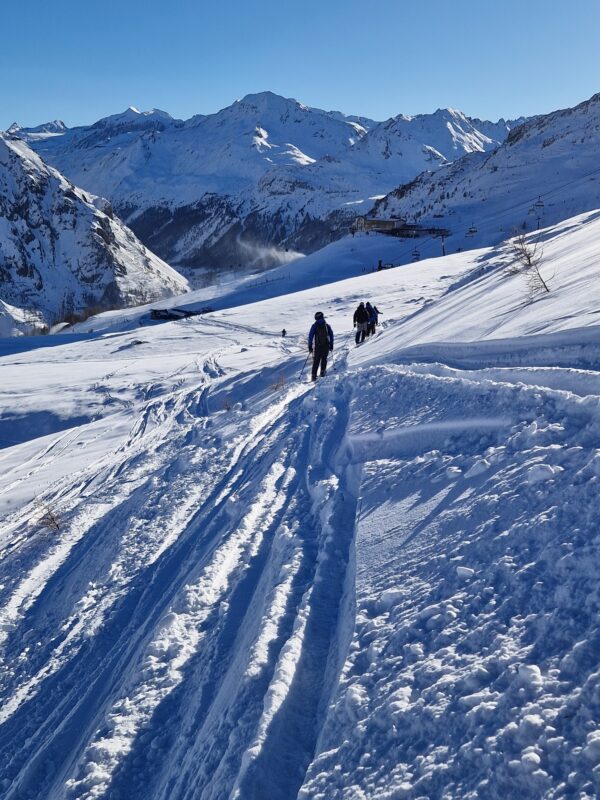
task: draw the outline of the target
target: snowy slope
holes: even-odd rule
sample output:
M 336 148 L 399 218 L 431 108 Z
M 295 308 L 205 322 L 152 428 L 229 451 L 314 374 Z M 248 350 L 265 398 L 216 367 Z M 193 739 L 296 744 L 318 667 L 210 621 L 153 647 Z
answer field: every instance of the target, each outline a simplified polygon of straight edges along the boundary
M 593 284 L 596 267 L 596 239 L 600 237 L 600 221 L 597 211 L 569 219 L 557 225 L 528 235 L 533 246 L 537 241 L 542 256 L 541 271 L 552 291 L 531 304 L 526 276 L 510 273 L 514 261 L 509 240 L 496 246 L 414 263 L 407 263 L 415 244 L 380 234 L 348 236 L 311 255 L 255 276 L 251 276 L 147 305 L 100 314 L 74 327 L 77 332 L 123 330 L 146 323 L 151 307 L 199 310 L 208 307 L 218 310 L 235 308 L 270 299 L 265 328 L 294 330 L 299 319 L 308 319 L 315 302 L 324 301 L 331 305 L 344 287 L 377 286 L 376 301 L 391 295 L 397 304 L 396 289 L 400 286 L 415 292 L 422 286 L 421 303 L 447 292 L 443 299 L 425 313 L 410 314 L 396 327 L 394 336 L 387 339 L 390 352 L 433 339 L 446 341 L 519 336 L 563 330 L 565 319 L 576 317 L 587 325 L 595 325 L 600 312 L 595 293 L 587 290 Z M 402 315 L 420 310 L 420 303 L 412 299 L 413 308 L 401 306 Z M 382 272 L 376 271 L 379 260 L 386 267 Z M 487 317 L 482 319 L 479 308 L 486 308 Z M 520 296 L 520 304 L 515 308 L 515 296 Z M 289 319 L 291 296 L 294 310 Z M 389 265 L 402 266 L 400 272 Z
M 5 340 L 0 345 L 2 412 L 0 419 L 0 780 L 6 800 L 242 798 L 529 798 L 596 797 L 599 788 L 598 537 L 597 524 L 600 328 L 595 317 L 600 298 L 594 267 L 599 255 L 598 212 L 545 231 L 547 268 L 554 276 L 547 299 L 524 300 L 522 277 L 508 273 L 504 249 L 465 253 L 223 309 L 205 317 L 119 332 Z M 324 308 L 337 336 L 330 376 L 313 387 L 297 378 L 306 354 L 304 338 L 315 307 Z M 352 309 L 368 296 L 384 311 L 382 331 L 358 349 L 350 346 Z
M 338 236 L 358 212 L 370 209 L 374 200 L 426 169 L 432 169 L 467 152 L 490 150 L 506 137 L 511 123 L 497 124 L 494 139 L 482 133 L 460 112 L 448 110 L 411 118 L 401 116 L 384 123 L 308 107 L 267 91 L 247 96 L 215 114 L 197 116 L 183 123 L 155 110 L 142 113 L 134 109 L 101 120 L 91 126 L 71 129 L 58 136 L 23 130 L 20 134 L 47 160 L 78 185 L 110 199 L 115 208 L 147 246 L 177 265 L 224 266 L 285 260 L 285 249 L 312 252 Z
M 476 128 L 473 122 L 460 111 L 453 109 L 439 109 L 431 115 L 419 115 L 412 117 L 401 115 L 393 118 L 371 130 L 357 148 L 357 158 L 376 153 L 391 161 L 401 182 L 407 182 L 421 172 L 451 162 L 467 153 L 488 151 L 496 148 L 499 142 L 503 142 L 510 130 L 510 123 L 498 124 L 495 130 L 496 137 L 491 138 Z
M 0 298 L 3 304 L 0 316 L 3 335 L 9 335 L 11 329 L 27 329 L 27 324 L 50 325 L 68 315 L 84 311 L 90 307 L 102 308 L 129 305 L 186 290 L 187 281 L 146 249 L 125 226 L 116 219 L 109 204 L 99 198 L 88 196 L 71 184 L 55 170 L 49 167 L 22 141 L 0 135 Z
M 513 129 L 504 143 L 490 154 L 473 153 L 432 174 L 423 174 L 414 182 L 398 188 L 375 205 L 375 216 L 398 216 L 422 223 L 450 229 L 453 233 L 447 244 L 450 251 L 496 244 L 519 230 L 531 231 L 596 208 L 600 205 L 600 169 L 597 163 L 597 154 L 600 141 L 600 94 L 573 108 L 534 118 Z M 419 244 L 423 256 L 437 254 L 437 241 Z

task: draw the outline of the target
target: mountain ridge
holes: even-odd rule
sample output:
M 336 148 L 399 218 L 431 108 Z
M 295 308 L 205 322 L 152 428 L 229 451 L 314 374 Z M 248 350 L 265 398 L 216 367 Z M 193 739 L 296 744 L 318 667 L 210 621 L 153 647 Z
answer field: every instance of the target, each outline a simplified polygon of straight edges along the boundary
M 187 290 L 187 281 L 147 249 L 115 216 L 109 202 L 79 189 L 50 167 L 20 139 L 8 138 L 0 134 L 0 273 L 3 305 L 0 311 L 0 330 L 6 335 L 49 326 L 63 319 L 86 312 L 91 306 L 98 309 L 124 306 Z
M 442 224 L 453 232 L 447 244 L 449 252 L 496 244 L 512 235 L 547 227 L 574 216 L 600 207 L 600 170 L 597 165 L 597 151 L 600 144 L 600 92 L 574 107 L 531 118 L 512 129 L 504 142 L 489 154 L 471 153 L 434 173 L 423 173 L 410 183 L 401 185 L 376 203 L 372 211 L 373 216 L 411 219 L 426 226 Z M 422 255 L 438 254 L 438 244 L 417 243 Z
M 400 116 L 380 123 L 363 118 L 314 108 L 268 91 L 247 95 L 214 114 L 198 115 L 186 121 L 174 120 L 164 112 L 130 110 L 57 135 L 19 131 L 33 148 L 77 185 L 109 199 L 119 214 L 147 246 L 176 266 L 206 266 L 222 268 L 248 262 L 248 248 L 284 255 L 286 251 L 312 252 L 345 233 L 357 213 L 369 211 L 375 199 L 427 169 L 436 169 L 465 152 L 493 150 L 499 142 L 477 130 L 461 112 L 437 110 L 434 115 Z M 508 122 L 498 134 L 505 137 L 510 127 Z

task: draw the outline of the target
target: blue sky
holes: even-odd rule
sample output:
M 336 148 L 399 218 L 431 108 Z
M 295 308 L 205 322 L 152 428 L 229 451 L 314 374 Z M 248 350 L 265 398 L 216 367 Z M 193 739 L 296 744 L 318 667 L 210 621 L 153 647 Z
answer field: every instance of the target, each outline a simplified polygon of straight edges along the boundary
M 4 3 L 0 13 L 0 130 L 16 121 L 26 126 L 61 117 L 68 125 L 85 124 L 133 105 L 143 110 L 157 106 L 180 118 L 217 110 L 248 93 L 268 89 L 311 105 L 383 119 L 398 113 L 416 114 L 451 105 L 473 116 L 496 118 L 542 113 L 575 104 L 600 90 L 600 4 L 595 0 L 505 0 L 497 2 L 379 0 L 371 4 L 368 0 L 260 0 L 192 0 L 29 0 L 28 4 Z

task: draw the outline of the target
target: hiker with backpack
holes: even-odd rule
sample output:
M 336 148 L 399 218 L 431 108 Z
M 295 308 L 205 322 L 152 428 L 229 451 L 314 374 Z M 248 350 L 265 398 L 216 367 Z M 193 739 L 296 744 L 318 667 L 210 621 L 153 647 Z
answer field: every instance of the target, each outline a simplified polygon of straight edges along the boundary
M 356 336 L 355 338 L 356 346 L 363 342 L 367 333 L 369 321 L 369 314 L 365 306 L 364 302 L 361 301 L 354 313 L 353 320 L 354 327 L 356 327 Z
M 365 310 L 367 311 L 368 317 L 367 329 L 366 336 L 370 336 L 373 331 L 372 327 L 373 315 L 373 308 L 368 300 L 365 305 Z
M 315 313 L 315 321 L 310 329 L 308 337 L 308 344 L 309 354 L 313 354 L 312 377 L 312 381 L 316 381 L 317 373 L 320 367 L 320 376 L 325 377 L 327 364 L 329 351 L 333 351 L 334 339 L 332 328 L 327 324 L 323 313 L 319 311 Z
M 370 302 L 367 302 L 365 307 L 369 315 L 369 319 L 367 335 L 374 335 L 378 321 L 379 314 L 381 313 L 376 306 L 370 304 Z

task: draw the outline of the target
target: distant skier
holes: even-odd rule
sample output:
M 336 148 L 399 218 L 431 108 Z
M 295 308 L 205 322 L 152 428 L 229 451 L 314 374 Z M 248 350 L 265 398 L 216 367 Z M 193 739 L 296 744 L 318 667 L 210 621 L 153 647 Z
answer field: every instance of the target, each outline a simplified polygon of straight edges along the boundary
M 281 334 L 282 338 L 285 338 L 287 334 L 287 332 L 285 328 L 283 328 Z
M 356 329 L 356 334 L 355 341 L 357 345 L 364 341 L 367 332 L 369 320 L 369 314 L 365 306 L 364 302 L 361 302 L 354 313 L 353 322 Z
M 325 321 L 324 314 L 320 311 L 315 313 L 315 321 L 310 329 L 308 337 L 308 347 L 310 355 L 314 353 L 312 369 L 312 381 L 316 381 L 317 373 L 320 367 L 320 376 L 324 377 L 326 373 L 327 362 L 329 352 L 333 351 L 334 341 L 334 337 L 332 329 Z

